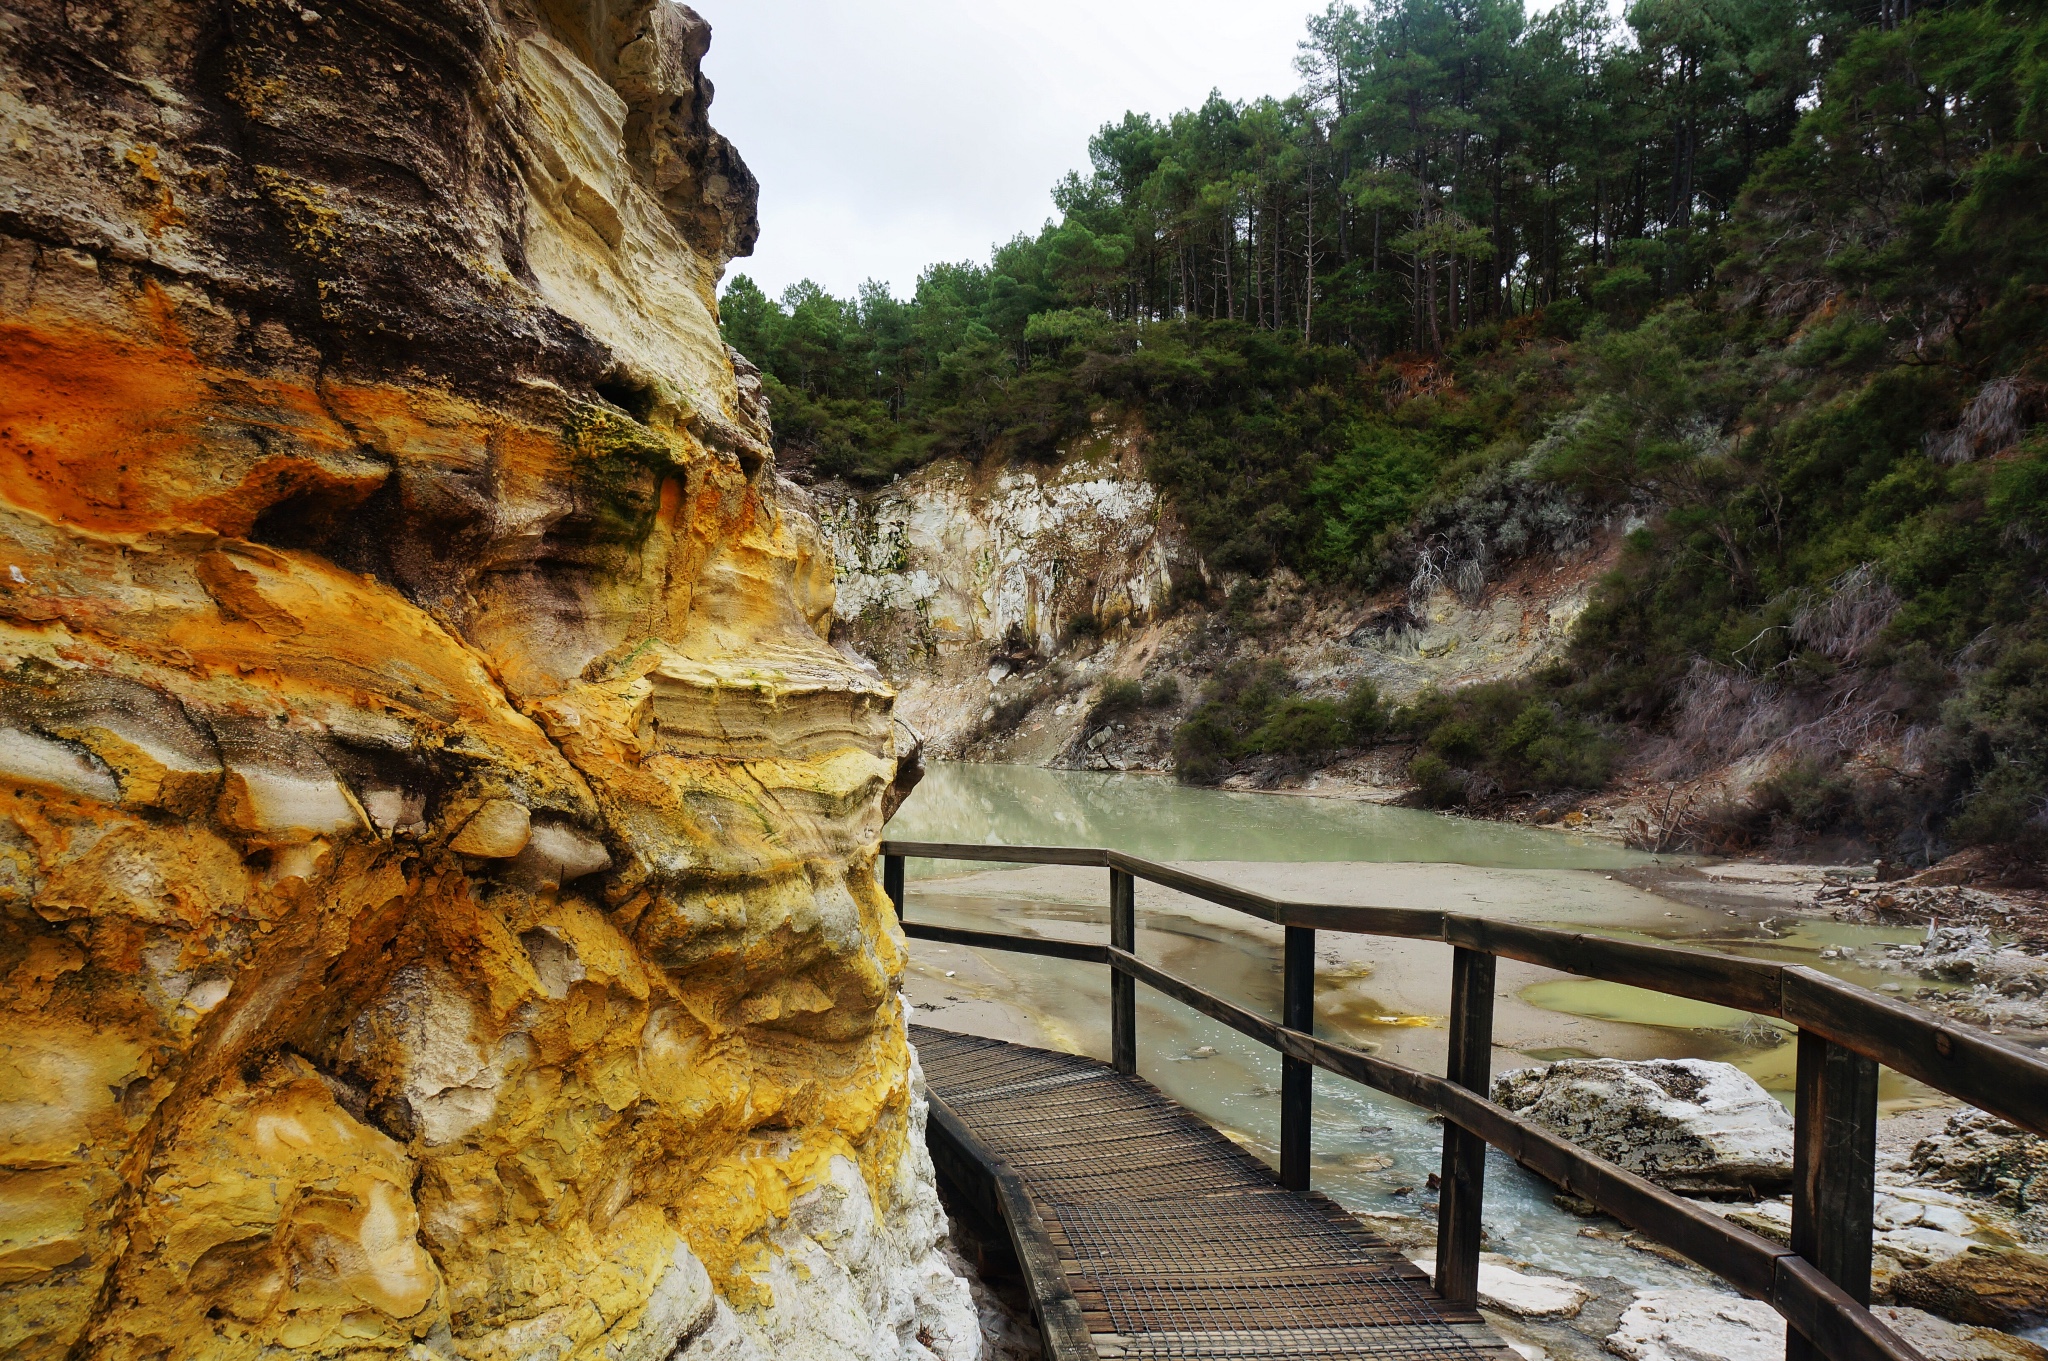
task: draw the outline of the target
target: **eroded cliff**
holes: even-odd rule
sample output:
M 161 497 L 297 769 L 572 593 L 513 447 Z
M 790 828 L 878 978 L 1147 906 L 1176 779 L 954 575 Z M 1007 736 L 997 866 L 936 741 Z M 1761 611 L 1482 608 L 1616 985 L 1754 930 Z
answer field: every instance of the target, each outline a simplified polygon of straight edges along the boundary
M 900 695 L 898 711 L 939 757 L 1103 769 L 1166 769 L 1172 765 L 1172 730 L 1218 670 L 1248 659 L 1276 661 L 1311 696 L 1339 696 L 1362 680 L 1392 702 L 1408 703 L 1429 691 L 1524 677 L 1560 656 L 1600 574 L 1612 568 L 1627 520 L 1591 525 L 1548 552 L 1459 559 L 1451 546 L 1433 539 L 1412 582 L 1371 592 L 1300 578 L 1282 567 L 1262 580 L 1212 567 L 1195 551 L 1172 505 L 1144 475 L 1147 434 L 1139 420 L 1104 406 L 1087 437 L 1070 441 L 1053 462 L 939 460 L 872 491 L 828 481 L 817 488 L 824 538 L 836 565 L 839 606 L 834 636 L 875 662 Z M 1408 789 L 1407 754 L 1388 750 L 1344 763 L 1325 783 L 1382 796 Z M 1118 685 L 1149 697 L 1116 702 Z
M 752 177 L 707 120 L 706 24 L 664 1 L 121 0 L 94 7 L 7 0 L 0 17 L 0 881 L 0 1351 L 23 1358 L 413 1355 L 476 1358 L 974 1355 L 965 1286 L 947 1272 L 896 983 L 903 951 L 871 866 L 894 757 L 889 688 L 828 644 L 833 572 L 801 494 L 774 475 L 763 412 L 717 336 L 715 281 L 755 234 Z

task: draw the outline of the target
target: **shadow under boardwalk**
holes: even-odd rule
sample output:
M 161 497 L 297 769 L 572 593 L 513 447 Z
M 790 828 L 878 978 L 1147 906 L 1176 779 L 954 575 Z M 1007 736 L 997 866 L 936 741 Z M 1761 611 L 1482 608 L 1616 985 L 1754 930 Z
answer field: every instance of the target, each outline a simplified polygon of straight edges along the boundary
M 930 1089 L 974 1136 L 1023 1180 L 1098 1353 L 1103 1358 L 1355 1358 L 1384 1361 L 1518 1361 L 1475 1311 L 1444 1305 L 1423 1273 L 1328 1198 L 1284 1190 L 1266 1165 L 1146 1083 L 1088 1059 L 914 1025 L 911 1031 Z

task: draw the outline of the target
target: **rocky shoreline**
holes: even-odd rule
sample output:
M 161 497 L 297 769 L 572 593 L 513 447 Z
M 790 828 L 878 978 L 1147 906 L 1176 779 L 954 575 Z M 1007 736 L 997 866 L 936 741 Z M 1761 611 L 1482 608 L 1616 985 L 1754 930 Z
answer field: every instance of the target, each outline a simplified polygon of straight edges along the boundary
M 1934 1361 L 2048 1361 L 2048 1274 L 2048 1143 L 1980 1112 L 1962 1108 L 1930 1127 L 1932 1111 L 1892 1118 L 1880 1139 L 1872 1299 L 1880 1316 Z M 1791 1120 L 1769 1094 L 1733 1066 L 1697 1060 L 1640 1062 L 1566 1061 L 1499 1075 L 1494 1100 L 1765 1238 L 1790 1241 L 1791 1197 L 1778 1191 L 1791 1176 Z M 1696 1284 L 1642 1289 L 1612 1277 L 1565 1279 L 1499 1253 L 1482 1256 L 1481 1312 L 1529 1361 L 1587 1361 L 1609 1353 L 1634 1361 L 1774 1361 L 1783 1354 L 1785 1324 L 1769 1306 L 1740 1297 L 1709 1273 L 1562 1194 L 1558 1205 L 1584 1217 L 1581 1236 L 1615 1238 L 1683 1270 Z M 1433 1271 L 1434 1225 L 1422 1219 L 1375 1213 L 1372 1225 Z

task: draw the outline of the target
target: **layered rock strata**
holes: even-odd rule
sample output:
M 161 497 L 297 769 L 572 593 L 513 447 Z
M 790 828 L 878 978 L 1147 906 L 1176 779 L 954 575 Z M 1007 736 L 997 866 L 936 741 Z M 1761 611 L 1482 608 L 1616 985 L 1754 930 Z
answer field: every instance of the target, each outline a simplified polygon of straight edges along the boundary
M 707 120 L 706 24 L 662 0 L 115 0 L 92 6 L 5 0 L 0 13 L 0 767 L 0 1353 L 19 1358 L 448 1357 L 973 1356 L 976 1327 L 964 1284 L 947 1269 L 896 986 L 903 951 L 870 863 L 895 760 L 889 688 L 828 644 L 833 569 L 800 494 L 773 473 L 764 414 L 717 336 L 715 282 L 755 233 L 751 176 Z

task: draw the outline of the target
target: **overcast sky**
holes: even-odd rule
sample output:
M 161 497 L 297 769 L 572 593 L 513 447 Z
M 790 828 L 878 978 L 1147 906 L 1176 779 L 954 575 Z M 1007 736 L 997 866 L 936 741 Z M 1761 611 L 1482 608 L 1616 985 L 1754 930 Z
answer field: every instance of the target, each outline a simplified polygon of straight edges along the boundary
M 690 0 L 715 30 L 705 69 L 716 87 L 711 120 L 732 140 L 760 180 L 761 239 L 754 256 L 733 263 L 773 295 L 806 276 L 845 296 L 871 276 L 907 296 L 924 266 L 939 260 L 985 260 L 994 243 L 1039 227 L 1053 212 L 1049 190 L 1066 171 L 1086 169 L 1088 137 L 1129 108 L 1161 116 L 1199 104 L 1213 87 L 1236 100 L 1291 93 L 1298 84 L 1291 65 L 1309 13 L 1321 0 L 873 0 Z

